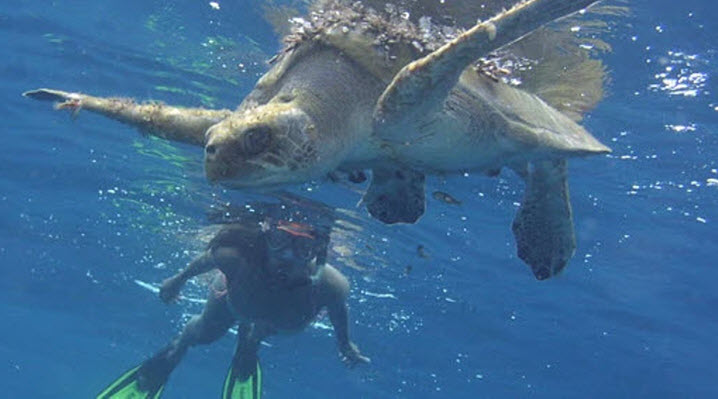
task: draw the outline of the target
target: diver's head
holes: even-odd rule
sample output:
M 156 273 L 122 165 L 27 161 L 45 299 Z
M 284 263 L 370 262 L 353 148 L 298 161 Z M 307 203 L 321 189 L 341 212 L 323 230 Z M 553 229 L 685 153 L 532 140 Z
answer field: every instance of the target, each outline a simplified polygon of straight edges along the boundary
M 316 233 L 311 226 L 296 222 L 280 221 L 273 224 L 268 224 L 264 227 L 267 250 L 267 271 L 278 279 L 280 283 L 286 283 L 290 285 L 300 285 L 311 282 L 311 277 L 315 275 L 318 270 L 317 259 L 322 248 L 316 237 Z
M 230 187 L 254 187 L 278 185 L 305 181 L 313 177 L 314 169 L 317 163 L 316 128 L 310 117 L 298 107 L 290 103 L 273 102 L 238 113 L 214 125 L 207 130 L 205 141 L 205 173 L 209 180 Z

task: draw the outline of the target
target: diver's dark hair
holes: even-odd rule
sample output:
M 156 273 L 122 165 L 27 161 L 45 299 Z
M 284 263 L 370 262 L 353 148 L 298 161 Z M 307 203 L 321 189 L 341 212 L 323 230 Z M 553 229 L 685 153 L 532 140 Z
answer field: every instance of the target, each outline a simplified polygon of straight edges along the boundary
M 267 245 L 263 235 L 264 234 L 258 224 L 225 224 L 211 240 L 207 246 L 207 250 L 213 250 L 219 247 L 230 247 L 238 249 L 243 256 L 246 257 L 247 261 L 254 264 L 264 264 L 267 260 Z M 222 270 L 226 275 L 229 271 Z
M 233 223 L 223 225 L 219 232 L 212 238 L 207 247 L 208 250 L 213 250 L 219 247 L 231 247 L 236 248 L 246 257 L 248 261 L 257 264 L 264 264 L 267 259 L 267 244 L 264 238 L 264 233 L 260 224 L 237 224 Z M 317 256 L 317 264 L 320 265 L 326 263 L 329 240 L 329 233 L 320 229 L 313 229 L 312 232 L 316 234 Z

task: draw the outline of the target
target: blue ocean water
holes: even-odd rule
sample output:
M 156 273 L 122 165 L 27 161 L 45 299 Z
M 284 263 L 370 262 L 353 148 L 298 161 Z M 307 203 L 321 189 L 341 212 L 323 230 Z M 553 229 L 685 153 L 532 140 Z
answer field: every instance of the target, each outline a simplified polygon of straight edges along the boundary
M 372 220 L 356 204 L 361 194 L 338 184 L 308 184 L 291 190 L 349 211 L 352 226 L 336 235 L 330 260 L 352 280 L 351 311 L 353 338 L 373 364 L 348 371 L 338 360 L 331 332 L 318 327 L 297 335 L 272 337 L 262 351 L 266 398 L 558 398 L 717 398 L 718 302 L 716 259 L 718 252 L 718 101 L 715 80 L 718 12 L 710 0 L 630 0 L 633 12 L 603 37 L 614 49 L 603 57 L 611 73 L 610 94 L 584 121 L 586 127 L 615 151 L 609 156 L 571 161 L 571 187 L 578 242 L 577 253 L 564 274 L 539 283 L 516 255 L 510 224 L 522 195 L 522 183 L 507 173 L 496 180 L 474 175 L 429 178 L 429 191 L 442 190 L 463 201 L 458 207 L 430 199 L 426 215 L 417 225 L 388 227 Z M 262 18 L 261 1 L 219 1 L 219 10 L 204 1 L 10 1 L 0 3 L 0 63 L 2 146 L 0 153 L 0 317 L 0 385 L 6 398 L 91 398 L 114 378 L 164 345 L 202 305 L 189 300 L 166 307 L 150 289 L 187 263 L 202 246 L 209 215 L 226 203 L 239 206 L 254 198 L 248 194 L 210 186 L 204 179 L 199 149 L 142 137 L 129 127 L 82 112 L 76 120 L 20 96 L 24 90 L 45 87 L 156 100 L 190 106 L 233 107 L 266 69 L 262 62 L 278 48 L 277 36 Z M 170 379 L 165 398 L 217 398 L 236 341 L 230 334 L 212 346 L 193 348 Z M 202 298 L 201 287 L 188 287 L 188 298 Z M 417 254 L 417 245 L 423 245 L 427 256 Z

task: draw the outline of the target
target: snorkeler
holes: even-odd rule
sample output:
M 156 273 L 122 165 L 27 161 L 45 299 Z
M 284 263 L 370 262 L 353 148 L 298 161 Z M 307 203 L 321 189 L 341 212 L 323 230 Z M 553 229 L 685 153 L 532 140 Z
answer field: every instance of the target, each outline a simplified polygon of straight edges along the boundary
M 211 240 L 206 251 L 194 260 L 182 271 L 164 281 L 159 294 L 163 301 L 169 303 L 178 298 L 181 289 L 187 280 L 197 275 L 217 269 L 209 290 L 207 301 L 202 314 L 192 317 L 178 336 L 148 360 L 128 371 L 97 396 L 102 399 L 156 399 L 160 397 L 169 376 L 190 346 L 214 342 L 224 335 L 238 321 L 238 344 L 223 386 L 222 399 L 260 399 L 262 376 L 257 351 L 262 340 L 276 333 L 301 331 L 313 321 L 322 309 L 326 308 L 336 335 L 341 359 L 349 367 L 370 362 L 348 338 L 348 312 L 346 302 L 349 290 L 348 280 L 336 269 L 324 263 L 329 236 L 318 234 L 310 225 L 281 221 L 270 223 L 225 225 Z

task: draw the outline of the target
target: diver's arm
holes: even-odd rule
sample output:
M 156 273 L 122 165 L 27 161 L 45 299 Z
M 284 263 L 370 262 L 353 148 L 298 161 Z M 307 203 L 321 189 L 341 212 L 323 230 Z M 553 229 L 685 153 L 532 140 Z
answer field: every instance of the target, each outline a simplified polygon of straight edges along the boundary
M 205 140 L 205 133 L 209 127 L 228 117 L 233 112 L 229 110 L 210 110 L 198 108 L 189 108 L 169 106 L 159 103 L 151 103 L 139 104 L 130 99 L 118 98 L 104 98 L 91 96 L 79 93 L 71 93 L 57 90 L 45 89 L 36 89 L 22 94 L 32 99 L 57 102 L 55 108 L 59 110 L 64 109 L 70 110 L 74 115 L 82 109 L 97 113 L 137 128 L 142 132 L 174 141 L 178 141 L 199 146 L 204 146 Z
M 346 303 L 343 301 L 339 303 L 330 304 L 327 306 L 330 319 L 334 329 L 337 340 L 341 360 L 350 368 L 362 363 L 370 363 L 370 359 L 362 355 L 357 347 L 349 338 L 348 311 Z
M 350 341 L 348 331 L 348 309 L 346 303 L 342 301 L 341 303 L 331 303 L 327 306 L 330 319 L 333 326 L 338 346 L 340 350 L 350 345 Z
M 322 274 L 322 281 L 324 296 L 324 300 L 328 311 L 329 317 L 334 329 L 339 349 L 341 360 L 349 367 L 353 367 L 361 363 L 370 363 L 370 359 L 362 355 L 356 345 L 349 339 L 349 327 L 348 308 L 346 302 L 349 290 L 349 284 L 346 278 L 330 265 L 325 265 Z
M 211 251 L 205 251 L 202 255 L 191 261 L 187 267 L 173 276 L 163 281 L 159 294 L 160 297 L 163 302 L 168 303 L 175 300 L 179 295 L 181 289 L 188 279 L 207 272 L 215 268 L 215 263 Z

